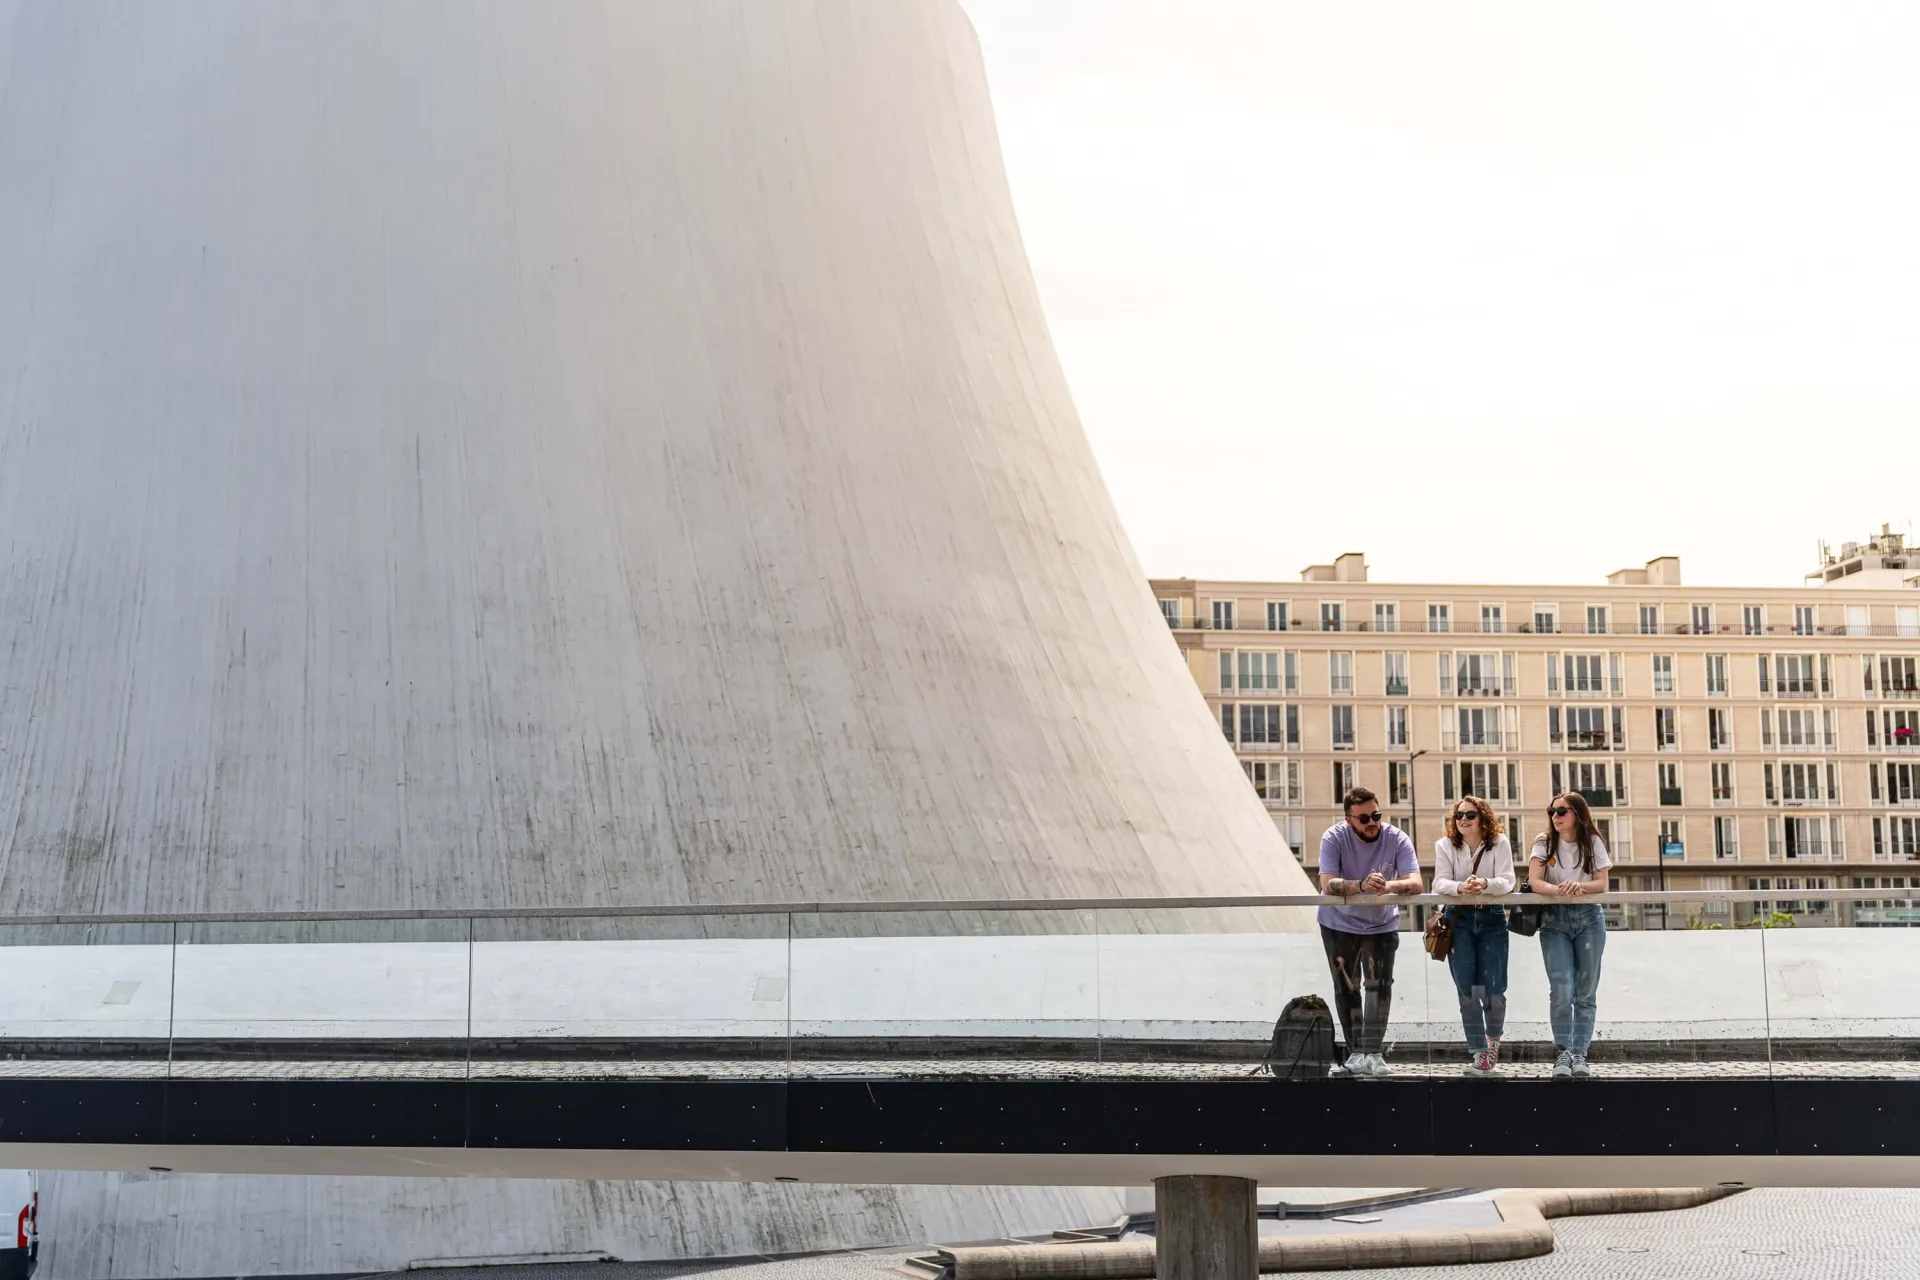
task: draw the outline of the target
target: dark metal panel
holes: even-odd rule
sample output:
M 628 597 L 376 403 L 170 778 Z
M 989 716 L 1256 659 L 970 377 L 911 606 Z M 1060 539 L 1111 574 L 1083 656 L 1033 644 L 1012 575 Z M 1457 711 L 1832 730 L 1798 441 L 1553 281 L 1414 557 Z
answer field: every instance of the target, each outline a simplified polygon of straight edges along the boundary
M 1284 1081 L 1250 1079 L 1237 1081 L 1109 1083 L 1107 1150 L 1127 1152 L 1222 1154 L 1426 1154 L 1430 1149 L 1429 1116 L 1430 1083 L 1421 1079 Z
M 1772 1083 L 1765 1080 L 1613 1080 L 1598 1078 L 1582 1081 L 1518 1080 L 1498 1082 L 1467 1080 L 1433 1082 L 1433 1155 L 1644 1155 L 1767 1154 L 1773 1151 Z
M 789 1145 L 795 1151 L 1007 1153 L 1050 1153 L 1104 1150 L 1105 1085 L 1089 1081 L 797 1081 L 790 1082 Z
M 177 1080 L 169 1083 L 166 1141 L 188 1145 L 253 1145 L 431 1147 L 464 1145 L 463 1081 Z
M 0 1083 L 0 1143 L 68 1142 L 144 1144 L 162 1140 L 166 1082 L 162 1080 L 103 1080 L 17 1079 Z
M 662 1150 L 777 1150 L 785 1148 L 787 1085 L 783 1082 L 749 1081 L 479 1081 L 469 1085 L 469 1145 L 479 1148 L 559 1148 Z
M 1779 1154 L 1810 1156 L 1920 1156 L 1920 1081 L 1883 1079 L 1879 1080 L 1780 1080 L 1773 1086 Z

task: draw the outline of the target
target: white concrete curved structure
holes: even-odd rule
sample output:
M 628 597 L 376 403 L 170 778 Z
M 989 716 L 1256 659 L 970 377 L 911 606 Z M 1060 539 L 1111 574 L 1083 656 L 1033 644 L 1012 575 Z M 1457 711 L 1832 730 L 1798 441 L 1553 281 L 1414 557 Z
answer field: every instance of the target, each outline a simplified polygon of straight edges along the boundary
M 657 903 L 1304 890 L 1304 882 L 1196 698 L 1116 521 L 1052 353 L 1011 211 L 975 43 L 955 0 L 272 0 L 0 0 L 0 911 Z M 130 1182 L 63 1173 L 49 1202 L 51 1277 L 357 1269 L 433 1254 L 603 1247 L 654 1257 L 997 1235 L 1098 1219 L 1112 1195 L 643 1185 L 478 1192 L 437 1182 Z M 276 1228 L 203 1255 L 179 1224 L 245 1225 Z
M 407 0 L 0 0 L 0 910 L 643 903 L 1305 890 L 1305 883 L 1194 694 L 1112 511 L 1052 352 L 1012 215 L 975 41 L 955 0 L 523 1 L 448 6 Z

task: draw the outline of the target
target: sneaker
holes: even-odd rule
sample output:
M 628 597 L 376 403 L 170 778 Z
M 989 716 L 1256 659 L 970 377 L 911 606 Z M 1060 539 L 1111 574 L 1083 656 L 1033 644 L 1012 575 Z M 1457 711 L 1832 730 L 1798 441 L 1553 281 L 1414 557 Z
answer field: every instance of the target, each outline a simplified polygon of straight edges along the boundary
M 1388 1065 L 1381 1054 L 1370 1054 L 1368 1058 L 1368 1068 L 1372 1076 L 1376 1078 L 1390 1077 L 1394 1074 L 1393 1068 Z
M 1586 1054 L 1571 1054 L 1571 1074 L 1573 1078 L 1585 1079 L 1591 1076 Z
M 1557 1080 L 1568 1079 L 1573 1077 L 1575 1056 L 1569 1050 L 1561 1050 L 1556 1058 L 1552 1073 L 1552 1078 Z
M 1476 1052 L 1471 1062 L 1464 1067 L 1462 1074 L 1469 1077 L 1484 1078 L 1499 1074 L 1497 1064 L 1497 1053 L 1491 1049 Z
M 1367 1075 L 1366 1065 L 1364 1060 L 1364 1056 L 1356 1053 L 1349 1056 L 1344 1063 L 1339 1063 L 1330 1068 L 1329 1075 L 1359 1078 Z

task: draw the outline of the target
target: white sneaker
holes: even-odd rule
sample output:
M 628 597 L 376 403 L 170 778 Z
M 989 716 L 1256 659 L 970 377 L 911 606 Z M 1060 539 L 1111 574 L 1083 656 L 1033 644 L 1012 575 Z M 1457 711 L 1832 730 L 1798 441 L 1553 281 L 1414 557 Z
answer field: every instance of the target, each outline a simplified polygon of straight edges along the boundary
M 1388 1077 L 1394 1074 L 1393 1068 L 1388 1065 L 1381 1054 L 1369 1054 L 1368 1059 L 1368 1068 L 1371 1075 L 1376 1078 Z
M 1591 1074 L 1586 1055 L 1579 1053 L 1571 1054 L 1571 1078 L 1582 1079 L 1588 1078 Z
M 1552 1078 L 1557 1080 L 1573 1078 L 1573 1071 L 1574 1056 L 1570 1051 L 1562 1049 L 1558 1054 L 1552 1072 Z
M 1330 1074 L 1359 1078 L 1369 1075 L 1364 1055 L 1355 1053 L 1350 1055 L 1344 1063 L 1336 1065 L 1330 1070 Z

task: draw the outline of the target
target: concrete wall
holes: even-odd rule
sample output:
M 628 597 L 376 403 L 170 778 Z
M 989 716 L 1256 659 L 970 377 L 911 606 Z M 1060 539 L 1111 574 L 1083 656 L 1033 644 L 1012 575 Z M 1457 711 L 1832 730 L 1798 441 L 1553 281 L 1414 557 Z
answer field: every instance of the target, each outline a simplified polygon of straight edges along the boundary
M 42 1280 L 156 1280 L 160 1277 L 318 1274 L 396 1269 L 424 1259 L 602 1251 L 624 1259 L 659 1259 L 992 1239 L 1112 1221 L 1123 1212 L 1120 1189 L 875 1186 L 848 1187 L 754 1184 L 265 1177 L 60 1172 L 42 1175 Z
M 0 0 L 0 841 L 0 910 L 620 903 L 1276 890 L 1304 885 L 1194 692 L 1115 517 L 1061 377 L 1016 230 L 976 44 L 954 0 L 752 0 L 728 5 L 530 0 L 453 7 L 382 0 Z

